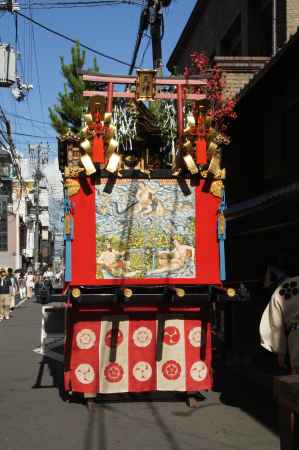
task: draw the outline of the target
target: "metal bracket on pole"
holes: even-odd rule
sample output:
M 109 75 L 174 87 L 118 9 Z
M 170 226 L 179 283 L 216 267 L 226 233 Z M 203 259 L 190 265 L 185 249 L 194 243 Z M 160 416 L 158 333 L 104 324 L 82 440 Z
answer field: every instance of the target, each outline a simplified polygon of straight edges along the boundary
M 0 3 L 0 10 L 5 10 L 11 12 L 19 11 L 20 9 L 18 3 L 13 0 L 8 0 L 5 2 Z

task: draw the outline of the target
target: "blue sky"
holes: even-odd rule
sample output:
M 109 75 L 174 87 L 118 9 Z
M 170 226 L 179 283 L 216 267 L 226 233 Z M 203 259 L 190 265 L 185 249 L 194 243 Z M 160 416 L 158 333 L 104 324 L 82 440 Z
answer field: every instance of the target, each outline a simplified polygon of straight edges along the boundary
M 0 104 L 6 112 L 49 123 L 48 108 L 56 103 L 57 93 L 63 89 L 63 78 L 60 73 L 59 56 L 64 56 L 67 63 L 70 58 L 70 49 L 72 44 L 34 25 L 19 16 L 18 23 L 18 39 L 21 58 L 18 64 L 19 72 L 27 83 L 33 84 L 34 88 L 24 102 L 18 102 L 13 98 L 9 89 L 0 88 Z M 95 49 L 130 63 L 137 33 L 141 8 L 133 5 L 119 5 L 88 8 L 33 10 L 33 18 L 45 25 L 82 42 Z M 197 0 L 173 0 L 171 6 L 165 10 L 165 35 L 163 41 L 163 61 L 165 65 L 186 23 Z M 47 125 L 24 120 L 8 114 L 15 132 L 36 135 L 43 138 L 32 138 L 18 135 L 14 136 L 16 147 L 25 153 L 29 143 L 49 142 L 52 155 L 56 155 L 56 141 L 49 138 L 55 136 L 54 130 Z M 0 13 L 0 41 L 15 45 L 15 23 L 14 18 L 10 13 Z M 128 74 L 128 67 L 103 58 L 97 57 L 101 72 L 117 74 Z M 151 46 L 144 57 L 143 67 L 152 67 Z M 139 64 L 148 39 L 143 39 L 137 62 Z M 95 56 L 87 51 L 87 67 Z M 29 10 L 21 8 L 22 13 L 29 16 Z M 28 4 L 30 0 L 21 0 L 22 4 Z

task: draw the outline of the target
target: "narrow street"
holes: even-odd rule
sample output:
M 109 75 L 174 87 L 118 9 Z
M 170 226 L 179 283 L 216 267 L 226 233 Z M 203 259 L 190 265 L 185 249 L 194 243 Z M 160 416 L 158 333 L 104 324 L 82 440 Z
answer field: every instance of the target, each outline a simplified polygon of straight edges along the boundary
M 62 400 L 55 382 L 59 384 L 62 373 L 62 365 L 52 360 L 41 369 L 40 364 L 43 358 L 32 350 L 40 345 L 40 328 L 41 306 L 33 302 L 27 302 L 15 310 L 13 318 L 9 321 L 2 322 L 0 326 L 0 354 L 1 360 L 0 383 L 0 448 L 7 450 L 32 449 L 51 450 L 55 449 L 72 450 L 135 450 L 139 449 L 184 450 L 250 450 L 279 450 L 279 441 L 275 427 L 275 418 L 276 408 L 266 394 L 237 380 L 233 380 L 220 392 L 211 392 L 198 409 L 188 409 L 182 397 L 177 395 L 165 394 L 151 397 L 129 396 L 118 396 L 98 404 L 95 414 L 89 414 L 85 406 L 78 402 L 69 403 Z

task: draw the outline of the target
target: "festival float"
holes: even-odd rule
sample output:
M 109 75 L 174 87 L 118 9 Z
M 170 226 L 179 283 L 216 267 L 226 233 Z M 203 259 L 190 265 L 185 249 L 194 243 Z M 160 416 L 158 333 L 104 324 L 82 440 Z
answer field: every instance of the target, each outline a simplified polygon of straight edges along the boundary
M 225 257 L 224 253 L 225 225 L 223 211 L 225 207 L 224 179 L 225 171 L 221 163 L 222 148 L 229 142 L 226 132 L 227 123 L 234 115 L 232 101 L 223 97 L 221 73 L 217 67 L 211 68 L 204 55 L 196 54 L 192 56 L 196 74 L 189 70 L 181 77 L 160 78 L 155 70 L 139 70 L 135 76 L 113 76 L 83 71 L 82 78 L 95 90 L 86 90 L 83 95 L 88 98 L 88 109 L 83 114 L 81 131 L 76 135 L 70 132 L 59 137 L 59 161 L 64 181 L 64 209 L 66 324 L 64 371 L 65 392 L 80 393 L 90 400 L 101 394 L 179 391 L 190 395 L 212 389 L 212 318 L 215 304 L 220 301 L 237 301 L 238 291 L 224 287 L 225 273 Z

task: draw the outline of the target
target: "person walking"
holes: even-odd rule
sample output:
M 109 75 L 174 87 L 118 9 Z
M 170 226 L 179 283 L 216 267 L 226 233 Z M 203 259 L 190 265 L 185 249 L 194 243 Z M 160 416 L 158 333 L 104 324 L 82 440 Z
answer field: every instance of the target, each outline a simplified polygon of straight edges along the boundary
M 4 319 L 9 320 L 10 318 L 10 305 L 11 301 L 10 297 L 11 297 L 10 293 L 11 285 L 11 280 L 9 276 L 6 272 L 4 268 L 0 268 L 0 322 Z
M 21 272 L 19 276 L 18 285 L 19 283 L 20 300 L 24 300 L 25 299 L 27 295 L 26 294 L 26 283 L 25 276 L 23 272 Z
M 10 290 L 10 310 L 13 310 L 15 307 L 15 303 L 16 295 L 18 294 L 19 288 L 18 282 L 16 277 L 13 272 L 13 270 L 12 268 L 8 268 L 7 271 L 7 275 L 10 279 L 11 283 Z
M 35 285 L 35 278 L 31 270 L 29 270 L 26 276 L 26 280 L 27 298 L 30 299 L 31 299 L 33 294 L 33 290 Z
M 52 285 L 52 283 L 54 278 L 54 274 L 51 268 L 52 267 L 48 267 L 46 271 L 44 272 L 43 277 L 44 283 L 45 281 L 48 285 Z

